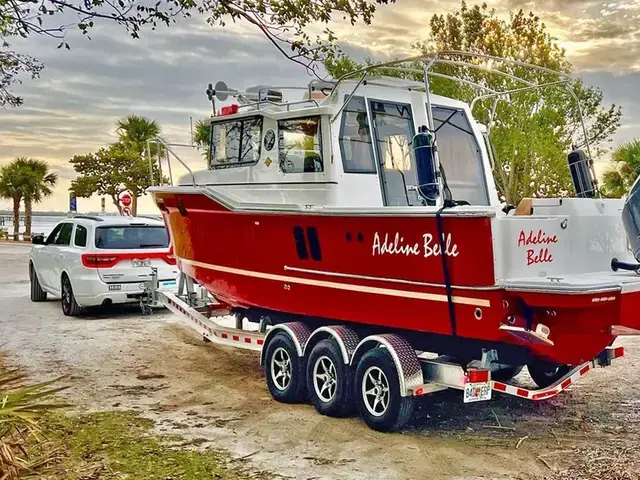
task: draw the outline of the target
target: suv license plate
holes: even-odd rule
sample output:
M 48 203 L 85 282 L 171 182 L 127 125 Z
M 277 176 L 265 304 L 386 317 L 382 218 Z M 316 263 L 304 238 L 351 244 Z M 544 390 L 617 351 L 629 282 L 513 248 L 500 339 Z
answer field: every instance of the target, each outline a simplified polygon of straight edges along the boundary
M 139 267 L 149 267 L 151 263 L 150 259 L 132 259 L 132 267 L 136 268 Z
M 491 399 L 492 390 L 489 382 L 484 383 L 469 383 L 465 384 L 464 393 L 464 397 L 463 399 L 464 403 L 468 403 L 480 401 L 486 401 Z

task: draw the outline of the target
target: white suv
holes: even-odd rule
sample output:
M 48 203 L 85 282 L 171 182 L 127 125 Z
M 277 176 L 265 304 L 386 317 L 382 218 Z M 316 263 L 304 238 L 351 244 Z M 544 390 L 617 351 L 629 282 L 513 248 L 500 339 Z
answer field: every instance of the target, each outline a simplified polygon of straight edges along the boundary
M 76 215 L 60 222 L 46 239 L 41 235 L 33 237 L 29 261 L 29 272 L 31 287 L 31 300 L 37 302 L 46 300 L 48 293 L 61 299 L 63 314 L 76 317 L 82 313 L 83 307 L 139 301 L 145 287 L 144 282 L 151 278 L 151 267 L 157 267 L 159 287 L 173 289 L 179 273 L 164 223 L 160 220 L 138 217 L 108 216 L 90 216 Z

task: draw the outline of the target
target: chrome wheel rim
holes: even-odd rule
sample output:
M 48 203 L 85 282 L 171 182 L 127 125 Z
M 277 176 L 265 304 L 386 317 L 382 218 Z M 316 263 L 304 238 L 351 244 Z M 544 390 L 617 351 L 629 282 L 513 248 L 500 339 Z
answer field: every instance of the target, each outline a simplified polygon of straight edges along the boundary
M 291 359 L 287 351 L 283 348 L 279 346 L 275 351 L 271 359 L 271 363 L 270 367 L 272 380 L 277 389 L 283 391 L 287 389 L 291 381 L 291 374 L 292 368 L 291 363 Z
M 65 279 L 62 283 L 62 305 L 64 310 L 68 312 L 71 302 L 71 293 L 69 284 L 67 280 Z
M 363 401 L 366 408 L 371 415 L 378 417 L 384 415 L 388 408 L 390 396 L 388 379 L 382 370 L 376 366 L 372 366 L 367 369 L 363 377 L 361 388 Z
M 313 370 L 313 382 L 315 392 L 319 399 L 326 403 L 331 401 L 335 397 L 337 386 L 337 375 L 335 365 L 329 357 L 325 356 L 322 356 L 316 360 Z

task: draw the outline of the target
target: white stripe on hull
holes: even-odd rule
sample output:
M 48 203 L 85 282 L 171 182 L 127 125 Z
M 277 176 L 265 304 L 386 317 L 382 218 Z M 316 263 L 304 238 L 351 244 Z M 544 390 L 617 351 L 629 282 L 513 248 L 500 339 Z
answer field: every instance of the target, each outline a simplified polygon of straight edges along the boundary
M 342 283 L 274 274 L 240 269 L 179 258 L 183 262 L 193 266 L 221 272 L 261 279 L 313 286 L 332 289 L 398 297 L 441 302 L 448 302 L 447 295 L 376 287 L 346 283 Z M 481 307 L 490 307 L 490 301 L 486 299 L 458 296 L 452 296 L 453 303 Z

